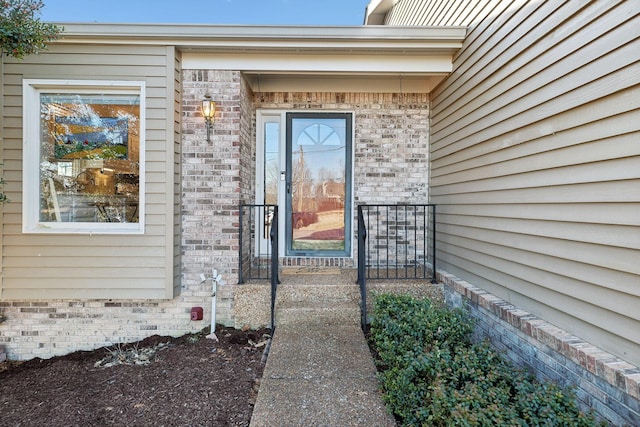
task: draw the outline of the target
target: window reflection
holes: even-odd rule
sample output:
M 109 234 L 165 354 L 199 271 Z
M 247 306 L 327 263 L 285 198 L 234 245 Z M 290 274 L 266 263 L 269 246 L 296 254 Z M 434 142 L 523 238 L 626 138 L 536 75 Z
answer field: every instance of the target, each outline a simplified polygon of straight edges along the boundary
M 138 222 L 139 201 L 140 121 L 140 97 L 135 95 L 68 94 L 40 94 L 41 145 L 40 150 L 40 222 Z
M 346 122 L 344 118 L 337 119 L 321 118 L 294 118 L 292 122 L 293 143 L 291 156 L 292 182 L 291 188 L 292 234 L 291 248 L 295 250 L 316 251 L 345 251 L 346 191 L 346 172 L 345 163 L 347 159 Z

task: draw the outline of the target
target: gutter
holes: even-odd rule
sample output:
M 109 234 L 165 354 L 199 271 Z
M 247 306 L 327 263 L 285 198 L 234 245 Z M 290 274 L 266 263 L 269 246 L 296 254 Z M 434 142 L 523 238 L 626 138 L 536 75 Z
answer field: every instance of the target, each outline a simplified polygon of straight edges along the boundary
M 59 43 L 78 43 L 168 45 L 173 45 L 185 50 L 198 49 L 213 51 L 218 50 L 287 50 L 312 51 L 325 50 L 417 52 L 452 52 L 460 49 L 468 29 L 462 26 L 442 27 L 347 26 L 245 26 L 186 24 L 151 24 L 57 23 L 65 28 Z

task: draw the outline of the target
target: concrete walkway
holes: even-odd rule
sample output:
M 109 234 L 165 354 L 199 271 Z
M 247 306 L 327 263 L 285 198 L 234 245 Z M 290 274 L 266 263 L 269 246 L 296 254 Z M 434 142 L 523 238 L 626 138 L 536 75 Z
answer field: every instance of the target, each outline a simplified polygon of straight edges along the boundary
M 360 325 L 359 293 L 352 274 L 336 272 L 336 274 L 299 275 L 283 275 L 278 291 L 276 315 L 276 327 L 250 426 L 254 427 L 273 426 L 395 426 L 394 420 L 386 411 L 379 392 L 376 370 Z

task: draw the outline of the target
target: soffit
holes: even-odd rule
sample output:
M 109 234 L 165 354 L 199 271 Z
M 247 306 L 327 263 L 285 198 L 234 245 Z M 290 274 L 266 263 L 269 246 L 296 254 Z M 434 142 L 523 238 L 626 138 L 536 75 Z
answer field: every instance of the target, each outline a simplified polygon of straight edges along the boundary
M 434 88 L 445 78 L 447 74 L 418 75 L 398 74 L 381 74 L 377 75 L 367 74 L 322 74 L 316 73 L 312 74 L 290 73 L 259 73 L 245 72 L 244 75 L 252 90 L 256 93 L 281 92 L 320 92 L 381 93 L 428 93 Z

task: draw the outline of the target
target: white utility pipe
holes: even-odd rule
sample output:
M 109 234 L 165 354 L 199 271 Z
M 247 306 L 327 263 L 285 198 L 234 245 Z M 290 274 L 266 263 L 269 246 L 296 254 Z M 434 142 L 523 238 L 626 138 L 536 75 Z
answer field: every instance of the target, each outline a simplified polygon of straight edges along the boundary
M 210 331 L 211 337 L 217 340 L 217 336 L 215 335 L 216 321 L 216 316 L 217 294 L 217 288 L 218 282 L 215 276 L 212 279 L 212 287 L 211 310 L 211 324 Z
M 218 284 L 224 284 L 222 276 L 218 274 L 217 269 L 213 269 L 211 278 L 212 284 L 211 312 L 211 318 L 210 335 L 206 336 L 217 341 L 219 340 L 215 333 L 216 323 L 216 314 L 217 298 Z

